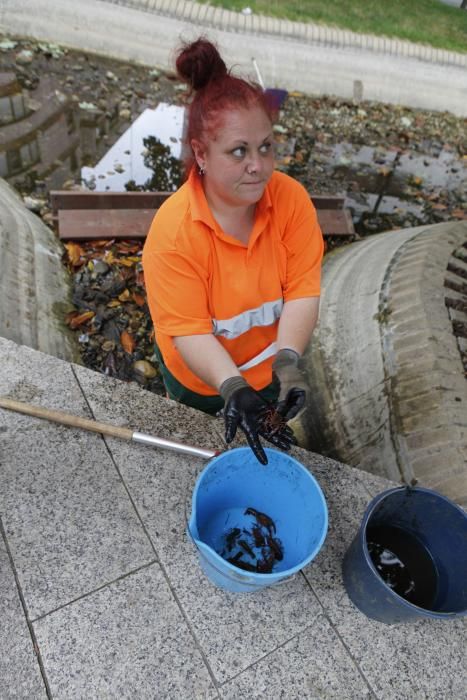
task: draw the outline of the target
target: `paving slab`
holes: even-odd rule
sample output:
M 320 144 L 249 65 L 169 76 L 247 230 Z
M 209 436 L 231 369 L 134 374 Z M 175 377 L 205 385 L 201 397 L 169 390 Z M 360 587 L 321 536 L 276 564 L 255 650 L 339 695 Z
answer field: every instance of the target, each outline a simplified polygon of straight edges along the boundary
M 1 410 L 0 463 L 3 487 L 0 492 L 0 509 L 5 530 L 15 563 L 29 615 L 33 619 L 154 560 L 155 554 L 104 443 L 100 436 L 11 412 Z M 0 338 L 0 394 L 47 407 L 89 417 L 89 410 L 72 370 L 68 363 Z
M 341 466 L 333 460 L 296 448 L 292 453 L 304 466 L 308 467 L 322 488 L 328 508 L 328 533 L 323 547 L 314 560 L 303 569 L 303 573 L 324 609 L 328 611 L 337 609 L 346 594 L 342 585 L 341 563 L 344 555 L 359 527 L 363 514 L 370 499 L 368 491 L 358 477 L 360 473 L 357 469 Z M 381 491 L 391 486 L 391 482 L 381 479 Z
M 254 596 L 229 593 L 216 588 L 200 571 L 196 550 L 186 536 L 187 519 L 191 509 L 191 496 L 196 478 L 206 464 L 202 460 L 158 450 L 150 451 L 142 447 L 135 449 L 133 445 L 113 439 L 108 441 L 109 447 L 155 547 L 161 564 L 165 570 L 217 681 L 221 683 L 235 676 L 254 662 L 308 627 L 321 611 L 321 607 L 303 577 L 298 576 L 288 583 L 268 588 Z M 204 447 L 219 447 L 220 439 L 216 427 L 216 420 L 182 407 L 173 402 L 163 400 L 165 429 L 167 433 L 182 439 L 184 430 Z M 78 368 L 77 373 L 85 391 L 92 387 L 91 406 L 98 419 L 110 418 L 118 423 L 123 412 L 128 411 L 128 402 L 109 402 L 114 383 L 90 377 L 84 369 Z M 140 402 L 153 400 L 147 392 L 141 392 Z M 192 429 L 195 417 L 198 426 Z M 189 422 L 190 412 L 194 420 Z
M 147 529 L 160 562 L 170 559 L 184 538 L 192 491 L 197 477 L 207 463 L 204 459 L 111 438 L 105 438 L 114 462 L 137 509 L 139 516 Z M 77 365 L 75 370 L 81 386 L 87 397 L 97 420 L 117 425 L 126 425 L 139 431 L 181 443 L 187 443 L 208 449 L 222 449 L 224 443 L 215 425 L 216 421 L 207 415 L 156 395 L 134 385 L 129 390 L 128 385 L 120 381 L 108 378 Z M 148 528 L 148 520 L 153 527 Z
M 335 698 L 353 700 L 375 697 L 350 655 L 343 650 L 341 642 L 332 627 L 324 616 L 320 616 L 310 627 L 273 652 L 263 658 L 235 679 L 220 688 L 221 696 L 228 700 L 276 698 L 286 698 L 292 700 Z
M 321 612 L 322 608 L 301 573 L 292 579 L 251 594 L 245 593 L 230 593 L 214 586 L 202 573 L 195 553 L 190 543 L 180 547 L 167 569 L 178 598 L 186 613 L 218 683 L 223 683 L 233 678 L 259 660 L 309 627 Z
M 34 624 L 53 698 L 110 698 L 129 699 L 140 698 L 206 698 L 217 697 L 217 691 L 184 619 L 172 595 L 166 579 L 158 564 L 153 564 L 69 605 L 38 621 Z
M 1 532 L 0 534 L 0 685 L 0 697 L 6 700 L 11 697 L 32 698 L 39 700 L 46 700 L 47 696 L 45 684 L 42 678 L 38 661 L 35 653 L 33 640 L 24 615 L 19 594 L 7 550 Z
M 463 700 L 467 685 L 464 648 L 467 635 L 466 619 L 444 622 L 428 620 L 416 624 L 389 626 L 369 620 L 348 599 L 341 576 L 341 558 L 359 526 L 370 498 L 391 486 L 391 482 L 295 447 L 292 454 L 312 472 L 324 491 L 329 511 L 329 534 L 317 558 L 290 581 L 250 594 L 235 594 L 218 589 L 202 574 L 196 550 L 185 534 L 194 482 L 207 461 L 114 438 L 107 438 L 0 410 L 1 483 L 0 510 L 5 523 L 4 534 L 25 602 L 23 611 L 12 576 L 0 568 L 0 595 L 6 585 L 7 625 L 13 643 L 10 650 L 2 627 L 0 633 L 9 695 L 0 692 L 0 697 L 42 698 L 46 682 L 49 698 L 211 698 L 362 698 L 426 700 Z M 121 382 L 0 339 L 0 392 L 144 432 L 213 449 L 223 449 L 222 421 L 154 395 L 134 384 Z M 34 653 L 33 637 L 44 674 L 43 686 Z M 0 548 L 0 567 L 5 558 Z
M 347 647 L 380 700 L 464 700 L 467 696 L 467 666 L 466 662 L 467 630 L 465 618 L 451 621 L 425 620 L 412 624 L 388 625 L 366 618 L 345 595 L 337 612 L 331 611 L 331 619 L 339 636 Z

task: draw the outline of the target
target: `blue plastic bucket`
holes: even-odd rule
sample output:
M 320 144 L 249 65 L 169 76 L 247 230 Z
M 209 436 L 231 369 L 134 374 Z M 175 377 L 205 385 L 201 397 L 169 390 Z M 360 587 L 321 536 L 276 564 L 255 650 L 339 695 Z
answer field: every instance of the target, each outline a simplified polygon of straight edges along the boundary
M 395 488 L 382 493 L 372 500 L 365 513 L 360 527 L 343 560 L 344 585 L 352 602 L 368 617 L 389 624 L 414 621 L 424 618 L 451 619 L 467 614 L 467 515 L 459 506 L 437 492 L 417 486 Z
M 249 448 L 237 448 L 225 452 L 213 459 L 199 475 L 192 497 L 192 510 L 187 532 L 197 546 L 201 568 L 209 579 L 217 586 L 232 592 L 253 592 L 289 578 L 312 560 L 318 553 L 326 537 L 328 520 L 326 503 L 320 487 L 308 470 L 295 459 L 277 450 L 266 448 L 269 463 L 265 466 L 260 464 Z M 252 508 L 271 517 L 275 523 L 276 533 L 283 546 L 283 559 L 276 562 L 271 573 L 258 573 L 241 570 L 221 556 L 226 533 L 233 528 L 251 528 L 252 516 L 244 513 L 248 508 Z

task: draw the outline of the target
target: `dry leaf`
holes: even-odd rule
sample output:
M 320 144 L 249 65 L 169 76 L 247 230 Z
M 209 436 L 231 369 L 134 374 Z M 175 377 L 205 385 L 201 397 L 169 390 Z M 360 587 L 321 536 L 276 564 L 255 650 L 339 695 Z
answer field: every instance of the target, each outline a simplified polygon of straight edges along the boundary
M 135 243 L 131 243 L 123 241 L 119 241 L 121 242 L 117 243 L 116 247 L 119 252 L 126 253 L 136 253 L 140 251 L 141 249 L 141 244 Z
M 95 313 L 92 311 L 87 311 L 77 315 L 73 312 L 70 314 L 66 321 L 70 328 L 74 330 L 75 329 L 82 325 L 86 322 L 94 317 Z
M 93 240 L 91 245 L 95 248 L 103 248 L 110 247 L 114 244 L 115 240 L 116 239 L 107 240 L 109 239 L 105 239 L 101 240 Z
M 132 297 L 136 304 L 141 307 L 142 306 L 144 306 L 145 302 L 145 298 L 141 295 L 135 292 L 133 292 Z
M 130 296 L 130 291 L 126 288 L 118 297 L 118 298 L 121 302 L 125 302 L 129 300 L 131 295 Z
M 65 243 L 65 247 L 67 251 L 69 262 L 74 266 L 78 265 L 82 256 L 84 256 L 84 252 L 83 248 L 79 245 L 73 242 Z
M 135 348 L 136 344 L 134 337 L 129 334 L 125 329 L 120 336 L 120 341 L 124 349 L 128 354 L 132 354 Z

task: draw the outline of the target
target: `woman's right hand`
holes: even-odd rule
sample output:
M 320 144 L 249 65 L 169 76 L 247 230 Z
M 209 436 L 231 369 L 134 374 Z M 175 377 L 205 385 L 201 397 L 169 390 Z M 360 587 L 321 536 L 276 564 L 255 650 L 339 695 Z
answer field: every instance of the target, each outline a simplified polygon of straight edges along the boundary
M 225 439 L 228 444 L 234 440 L 238 427 L 242 429 L 250 446 L 259 462 L 265 465 L 269 462 L 260 441 L 261 435 L 278 447 L 285 450 L 289 449 L 294 440 L 292 431 L 286 425 L 276 432 L 268 430 L 265 425 L 265 419 L 271 407 L 242 377 L 236 376 L 228 379 L 221 385 L 220 392 L 225 402 L 224 410 L 225 430 Z
M 258 460 L 264 465 L 269 462 L 260 441 L 259 434 L 264 416 L 268 408 L 267 404 L 257 392 L 241 377 L 232 377 L 221 385 L 221 394 L 225 401 L 224 411 L 225 429 L 225 439 L 228 444 L 234 439 L 238 426 L 242 429 L 250 446 Z

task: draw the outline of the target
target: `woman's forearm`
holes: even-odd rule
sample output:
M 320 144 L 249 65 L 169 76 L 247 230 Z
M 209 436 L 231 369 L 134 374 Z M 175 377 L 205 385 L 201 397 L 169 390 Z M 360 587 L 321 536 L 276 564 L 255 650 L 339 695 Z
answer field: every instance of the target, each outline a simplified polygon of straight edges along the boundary
M 241 376 L 240 372 L 228 353 L 212 334 L 195 335 L 174 337 L 174 344 L 191 371 L 207 384 L 217 391 L 224 381 L 233 376 Z M 311 297 L 289 301 L 285 303 L 279 323 L 277 340 L 278 349 L 291 348 L 301 355 L 304 351 L 310 339 L 318 318 L 319 304 L 319 297 Z
M 193 373 L 197 375 L 200 379 L 217 391 L 223 382 L 227 379 L 233 376 L 240 376 L 239 370 L 228 353 L 212 334 L 205 334 L 201 335 L 195 335 L 174 337 L 174 344 L 185 362 Z
M 301 356 L 310 340 L 318 319 L 319 307 L 319 297 L 308 297 L 285 302 L 279 322 L 277 344 L 278 342 L 278 350 L 285 348 L 290 348 L 296 351 Z

